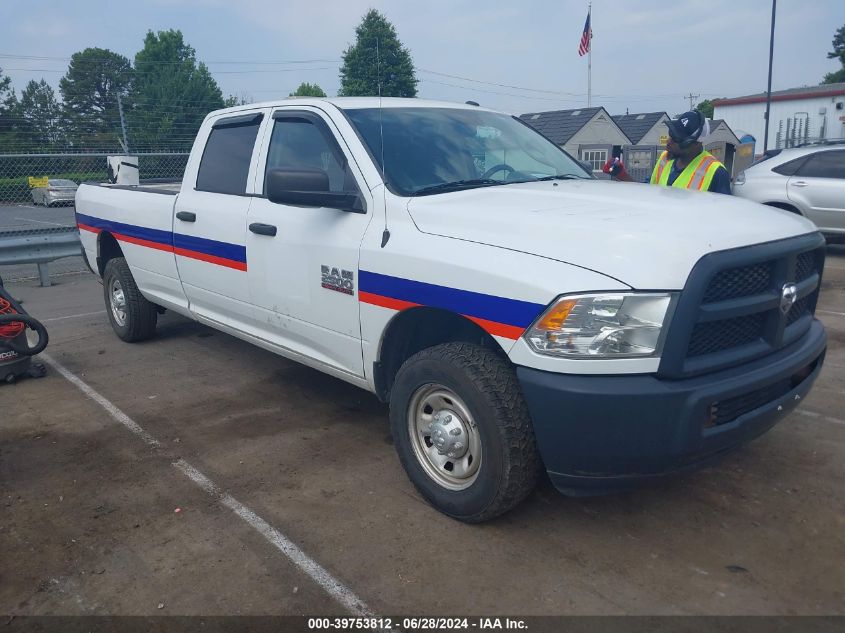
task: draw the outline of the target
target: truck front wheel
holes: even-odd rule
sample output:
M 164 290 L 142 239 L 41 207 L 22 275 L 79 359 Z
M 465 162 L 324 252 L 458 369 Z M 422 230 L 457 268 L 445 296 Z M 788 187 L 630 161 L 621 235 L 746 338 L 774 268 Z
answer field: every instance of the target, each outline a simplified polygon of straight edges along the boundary
M 513 508 L 533 490 L 539 470 L 540 462 L 529 414 L 512 367 L 503 359 L 483 347 L 467 343 L 446 343 L 422 351 L 409 358 L 400 368 L 391 391 L 390 416 L 393 438 L 402 464 L 415 487 L 435 508 L 456 519 L 472 523 L 488 520 Z
M 137 286 L 125 259 L 121 257 L 116 257 L 109 260 L 104 269 L 103 280 L 104 296 L 108 317 L 113 329 L 119 338 L 126 342 L 136 342 L 146 340 L 153 336 L 157 321 L 156 305 L 144 298 Z

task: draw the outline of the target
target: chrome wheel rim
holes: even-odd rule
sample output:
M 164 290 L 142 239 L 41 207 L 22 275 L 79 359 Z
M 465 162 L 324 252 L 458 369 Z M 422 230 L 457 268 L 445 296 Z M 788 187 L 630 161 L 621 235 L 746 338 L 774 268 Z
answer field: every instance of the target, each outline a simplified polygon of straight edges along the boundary
M 481 437 L 476 423 L 466 404 L 453 391 L 440 384 L 427 384 L 417 389 L 411 398 L 407 419 L 408 431 L 414 455 L 429 477 L 439 485 L 450 490 L 463 490 L 471 486 L 478 477 L 482 461 L 482 446 Z
M 122 327 L 126 325 L 126 301 L 124 292 L 121 284 L 119 280 L 115 278 L 111 282 L 109 286 L 109 293 L 111 312 L 117 324 Z

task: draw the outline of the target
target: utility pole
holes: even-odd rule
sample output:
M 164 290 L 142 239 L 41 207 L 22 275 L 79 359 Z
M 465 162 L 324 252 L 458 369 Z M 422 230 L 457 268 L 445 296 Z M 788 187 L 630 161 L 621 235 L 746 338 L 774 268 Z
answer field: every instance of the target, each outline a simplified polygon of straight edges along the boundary
M 684 98 L 689 98 L 690 102 L 690 111 L 694 110 L 695 100 L 697 100 L 700 96 L 700 94 L 694 94 L 690 92 L 691 93 Z
M 763 152 L 765 154 L 768 148 L 769 124 L 769 120 L 771 101 L 771 93 L 772 71 L 775 24 L 776 6 L 776 0 L 772 0 L 772 7 L 771 26 L 769 59 L 766 110 L 764 116 L 765 120 L 765 124 Z
M 120 94 L 118 92 L 117 98 L 123 139 L 121 143 L 125 154 L 129 152 L 124 113 Z
M 592 3 L 590 2 L 588 6 L 588 20 L 589 24 L 588 35 L 588 49 L 587 53 L 588 57 L 588 84 L 587 103 L 587 107 L 591 108 L 591 71 L 592 65 L 591 61 L 592 47 L 592 30 L 591 7 Z

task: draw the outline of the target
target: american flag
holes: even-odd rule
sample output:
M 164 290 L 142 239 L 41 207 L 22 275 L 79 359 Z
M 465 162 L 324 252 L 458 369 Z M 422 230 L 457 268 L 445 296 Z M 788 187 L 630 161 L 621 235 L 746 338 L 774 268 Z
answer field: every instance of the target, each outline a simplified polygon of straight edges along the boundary
M 590 51 L 590 41 L 592 38 L 592 34 L 590 22 L 590 12 L 588 12 L 583 32 L 581 38 L 578 51 L 579 56 L 583 56 Z

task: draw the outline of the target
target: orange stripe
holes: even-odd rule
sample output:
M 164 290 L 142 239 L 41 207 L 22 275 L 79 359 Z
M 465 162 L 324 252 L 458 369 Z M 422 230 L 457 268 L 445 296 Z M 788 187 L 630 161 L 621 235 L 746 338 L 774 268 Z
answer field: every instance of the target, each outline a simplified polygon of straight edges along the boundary
M 467 315 L 462 315 L 480 326 L 486 331 L 492 335 L 498 336 L 514 340 L 518 339 L 523 333 L 525 329 L 517 326 L 513 326 L 497 322 L 487 320 Z
M 475 323 L 492 335 L 515 340 L 519 338 L 525 330 L 521 327 L 509 325 L 468 315 L 462 315 Z M 399 311 L 414 307 L 422 305 L 366 292 L 359 292 L 359 301 L 365 303 Z
M 421 305 L 401 300 L 361 291 L 359 294 L 359 301 L 365 303 L 399 311 Z
M 659 158 L 658 169 L 657 175 L 655 180 L 655 184 L 660 184 L 661 177 L 664 170 L 668 163 L 667 156 L 668 156 L 665 151 Z
M 702 162 L 696 170 L 696 174 L 700 171 L 702 172 L 700 181 L 697 188 L 700 191 L 702 187 L 706 178 L 707 171 L 711 165 L 716 161 L 715 157 L 707 156 Z
M 118 241 L 129 243 L 146 247 L 167 252 L 173 252 L 173 246 L 156 242 L 139 238 L 132 237 L 117 233 L 111 233 Z
M 206 254 L 196 251 L 179 248 L 171 248 L 176 255 L 218 265 L 241 271 L 247 271 L 247 263 Z

